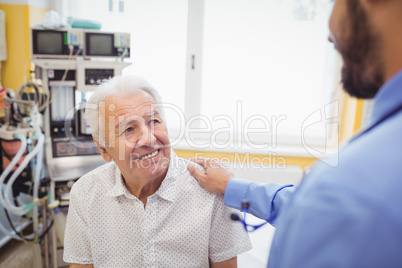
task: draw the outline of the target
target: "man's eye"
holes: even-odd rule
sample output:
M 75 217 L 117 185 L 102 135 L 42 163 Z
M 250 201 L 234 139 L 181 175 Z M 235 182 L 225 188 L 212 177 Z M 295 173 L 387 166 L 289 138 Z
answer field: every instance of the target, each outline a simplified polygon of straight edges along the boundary
M 150 121 L 150 124 L 155 124 L 159 123 L 159 120 L 155 119 L 154 119 Z
M 125 129 L 123 133 L 130 133 L 134 131 L 134 128 L 130 127 L 126 129 Z

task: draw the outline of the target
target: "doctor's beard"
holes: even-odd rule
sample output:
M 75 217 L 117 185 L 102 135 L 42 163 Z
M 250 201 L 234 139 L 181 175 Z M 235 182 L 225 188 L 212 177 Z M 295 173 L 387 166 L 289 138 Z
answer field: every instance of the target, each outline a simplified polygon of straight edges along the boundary
M 336 46 L 344 61 L 342 69 L 342 83 L 346 92 L 355 97 L 365 99 L 373 98 L 384 82 L 384 70 L 383 61 L 380 55 L 381 48 L 380 39 L 373 29 L 365 11 L 358 0 L 347 0 L 348 16 L 347 22 L 344 23 L 344 27 L 350 27 L 350 36 L 343 37 Z

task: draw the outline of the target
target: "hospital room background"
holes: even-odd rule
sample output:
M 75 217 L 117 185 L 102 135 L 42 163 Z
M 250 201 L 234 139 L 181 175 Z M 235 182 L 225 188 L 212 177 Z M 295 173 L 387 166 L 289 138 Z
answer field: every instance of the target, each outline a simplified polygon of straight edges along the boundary
M 2 188 L 0 216 L 0 267 L 54 267 L 69 267 L 62 260 L 63 249 L 62 236 L 69 199 L 69 189 L 80 176 L 103 163 L 99 154 L 91 145 L 90 131 L 82 115 L 86 101 L 100 79 L 121 74 L 137 74 L 147 79 L 159 92 L 162 97 L 172 148 L 181 157 L 210 157 L 218 160 L 231 169 L 236 176 L 252 181 L 299 184 L 303 176 L 316 161 L 327 161 L 326 156 L 337 154 L 341 144 L 366 124 L 371 108 L 370 101 L 356 100 L 342 91 L 340 80 L 341 59 L 328 39 L 328 19 L 332 6 L 332 1 L 311 0 L 37 0 L 0 0 L 0 102 L 1 180 Z M 269 252 L 269 242 L 276 230 L 271 226 L 266 226 L 250 234 L 253 249 L 237 257 L 239 267 L 265 267 Z M 16 136 L 24 136 L 27 147 L 26 158 L 33 153 L 25 168 L 6 170 L 11 160 L 5 156 L 14 155 L 21 143 Z M 90 47 L 91 37 L 95 40 L 113 40 L 114 48 Z M 34 113 L 37 127 L 26 125 L 25 115 Z M 68 132 L 85 145 L 81 148 L 65 138 Z M 44 137 L 37 151 L 33 150 L 32 138 L 39 136 Z M 22 236 L 42 229 L 44 236 Z M 33 204 L 30 210 L 22 210 L 22 204 Z M 21 207 L 12 206 L 9 199 L 15 199 Z M 49 31 L 55 35 L 51 39 L 44 39 Z M 338 161 L 325 163 L 336 168 Z M 250 216 L 248 221 L 258 223 L 257 219 Z M 56 50 L 46 46 L 54 42 Z M 59 38 L 69 40 L 56 44 Z

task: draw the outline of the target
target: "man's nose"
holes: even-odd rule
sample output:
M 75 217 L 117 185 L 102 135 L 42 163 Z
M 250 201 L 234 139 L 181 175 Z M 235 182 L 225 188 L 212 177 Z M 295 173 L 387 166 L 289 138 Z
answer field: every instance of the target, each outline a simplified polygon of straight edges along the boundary
M 153 131 L 154 130 L 149 127 L 143 127 L 141 131 L 141 135 L 139 141 L 138 139 L 137 145 L 138 147 L 145 146 L 152 146 L 155 144 L 156 138 L 154 135 Z

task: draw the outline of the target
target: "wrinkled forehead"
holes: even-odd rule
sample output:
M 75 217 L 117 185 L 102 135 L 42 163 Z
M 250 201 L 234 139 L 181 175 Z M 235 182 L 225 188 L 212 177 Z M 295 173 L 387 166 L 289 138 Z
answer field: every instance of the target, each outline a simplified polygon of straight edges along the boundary
M 140 91 L 126 95 L 119 95 L 115 94 L 107 97 L 104 103 L 100 105 L 100 110 L 104 110 L 100 114 L 107 117 L 113 116 L 116 117 L 139 116 L 143 117 L 153 115 L 159 115 L 160 113 L 157 103 L 154 97 L 148 93 L 144 91 L 140 90 Z
M 138 105 L 144 102 L 150 102 L 156 104 L 156 101 L 154 97 L 146 91 L 140 89 L 134 92 L 128 92 L 124 94 L 113 94 L 107 97 L 105 101 L 110 104 L 114 104 L 117 106 L 121 105 L 127 102 Z

